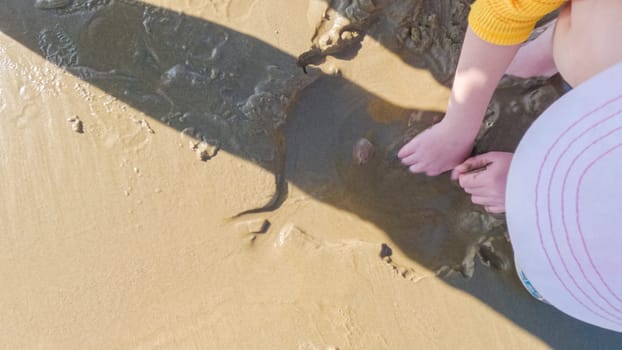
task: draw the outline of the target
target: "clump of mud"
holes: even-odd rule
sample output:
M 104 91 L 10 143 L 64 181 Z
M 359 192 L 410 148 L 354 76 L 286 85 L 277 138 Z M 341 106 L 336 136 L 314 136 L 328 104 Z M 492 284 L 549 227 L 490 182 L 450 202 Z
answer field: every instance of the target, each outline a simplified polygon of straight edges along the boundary
M 382 0 L 336 0 L 331 2 L 329 7 L 318 22 L 316 32 L 311 39 L 312 47 L 298 57 L 298 64 L 303 67 L 312 64 L 321 64 L 325 56 L 330 55 L 339 57 L 356 54 L 356 49 L 366 34 L 372 36 L 386 47 L 396 52 L 405 61 L 417 67 L 430 70 L 437 80 L 444 84 L 449 84 L 455 71 L 465 30 L 471 1 L 465 0 L 452 1 L 446 0 L 431 0 L 400 2 L 389 2 Z
M 363 38 L 365 32 L 373 22 L 382 9 L 386 1 L 382 0 L 334 0 L 329 2 L 328 7 L 319 21 L 316 28 L 314 36 L 311 38 L 312 46 L 307 52 L 301 54 L 298 58 L 298 64 L 306 70 L 307 65 L 321 63 L 327 55 L 337 55 L 359 44 Z

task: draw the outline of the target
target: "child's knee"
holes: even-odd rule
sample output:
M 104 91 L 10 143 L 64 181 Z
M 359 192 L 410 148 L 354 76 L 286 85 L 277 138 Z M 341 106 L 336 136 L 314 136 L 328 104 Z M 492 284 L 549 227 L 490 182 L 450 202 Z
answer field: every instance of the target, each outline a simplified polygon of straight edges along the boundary
M 611 44 L 612 33 L 622 32 L 622 21 L 619 21 L 619 15 L 622 11 L 622 3 L 618 0 L 603 0 L 579 1 L 575 0 L 566 5 L 560 12 L 556 25 L 553 41 L 553 51 L 555 64 L 563 77 L 570 85 L 575 86 L 579 84 L 616 63 L 622 61 L 622 46 Z

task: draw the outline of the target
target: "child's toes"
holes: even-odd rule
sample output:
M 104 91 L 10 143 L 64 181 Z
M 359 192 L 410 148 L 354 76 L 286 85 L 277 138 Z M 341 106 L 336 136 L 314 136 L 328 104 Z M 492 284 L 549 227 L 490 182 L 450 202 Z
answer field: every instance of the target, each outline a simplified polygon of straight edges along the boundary
M 420 173 L 425 172 L 425 169 L 424 164 L 420 163 L 416 163 L 413 165 L 409 166 L 409 171 L 412 173 Z
M 414 165 L 417 161 L 418 158 L 416 154 L 411 154 L 401 159 L 402 164 L 406 166 L 410 166 Z
M 415 146 L 413 140 L 410 141 L 410 142 L 405 145 L 399 150 L 397 154 L 398 158 L 403 158 L 407 157 L 411 155 L 415 152 Z

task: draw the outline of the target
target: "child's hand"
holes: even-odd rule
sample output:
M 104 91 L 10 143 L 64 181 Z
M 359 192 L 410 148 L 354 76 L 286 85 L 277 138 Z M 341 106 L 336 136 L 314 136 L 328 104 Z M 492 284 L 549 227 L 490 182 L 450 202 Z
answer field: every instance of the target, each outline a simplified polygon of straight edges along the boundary
M 505 152 L 489 152 L 468 159 L 453 170 L 452 175 L 452 179 L 458 179 L 460 185 L 465 191 L 471 195 L 471 199 L 474 204 L 482 205 L 489 213 L 501 213 L 505 212 L 505 199 L 506 185 L 509 168 L 513 154 Z
M 463 128 L 445 121 L 441 121 L 418 135 L 401 148 L 397 155 L 401 162 L 408 167 L 411 172 L 416 173 L 425 173 L 429 176 L 435 176 L 452 169 L 466 158 L 472 150 L 475 134 L 467 131 Z

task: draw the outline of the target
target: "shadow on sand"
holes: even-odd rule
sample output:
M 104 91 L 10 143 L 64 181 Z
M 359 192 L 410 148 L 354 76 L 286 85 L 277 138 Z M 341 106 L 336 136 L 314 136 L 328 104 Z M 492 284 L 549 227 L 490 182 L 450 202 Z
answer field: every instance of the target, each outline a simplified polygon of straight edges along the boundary
M 445 281 L 477 298 L 556 349 L 614 349 L 622 340 L 622 335 L 586 325 L 530 298 L 515 278 L 509 244 L 504 240 L 504 223 L 480 212 L 446 175 L 434 178 L 409 175 L 396 160 L 395 153 L 402 143 L 443 116 L 436 112 L 405 110 L 391 104 L 340 77 L 323 75 L 310 66 L 306 75 L 299 66 L 320 62 L 325 55 L 354 55 L 361 36 L 370 35 L 413 66 L 427 68 L 442 84 L 449 85 L 463 33 L 468 3 L 457 1 L 422 1 L 390 6 L 405 6 L 400 22 L 376 9 L 359 13 L 338 2 L 328 11 L 346 16 L 360 15 L 361 21 L 339 30 L 338 46 L 327 44 L 322 34 L 331 32 L 334 22 L 320 23 L 314 46 L 300 60 L 256 39 L 202 19 L 131 0 L 75 1 L 66 8 L 46 11 L 34 10 L 30 1 L 6 0 L 0 15 L 0 30 L 10 37 L 70 73 L 196 140 L 196 152 L 208 162 L 217 149 L 254 162 L 275 173 L 275 196 L 262 208 L 249 208 L 249 212 L 277 210 L 287 198 L 288 183 L 336 207 L 355 213 L 381 228 L 390 240 L 387 247 L 398 246 L 407 256 L 432 270 L 437 270 Z M 560 93 L 549 81 L 505 81 L 488 111 L 488 121 L 496 123 L 480 140 L 477 149 L 511 150 L 535 115 L 541 112 Z M 363 136 L 375 145 L 375 152 L 360 165 L 352 159 L 352 146 Z M 390 254 L 389 247 L 378 254 Z

